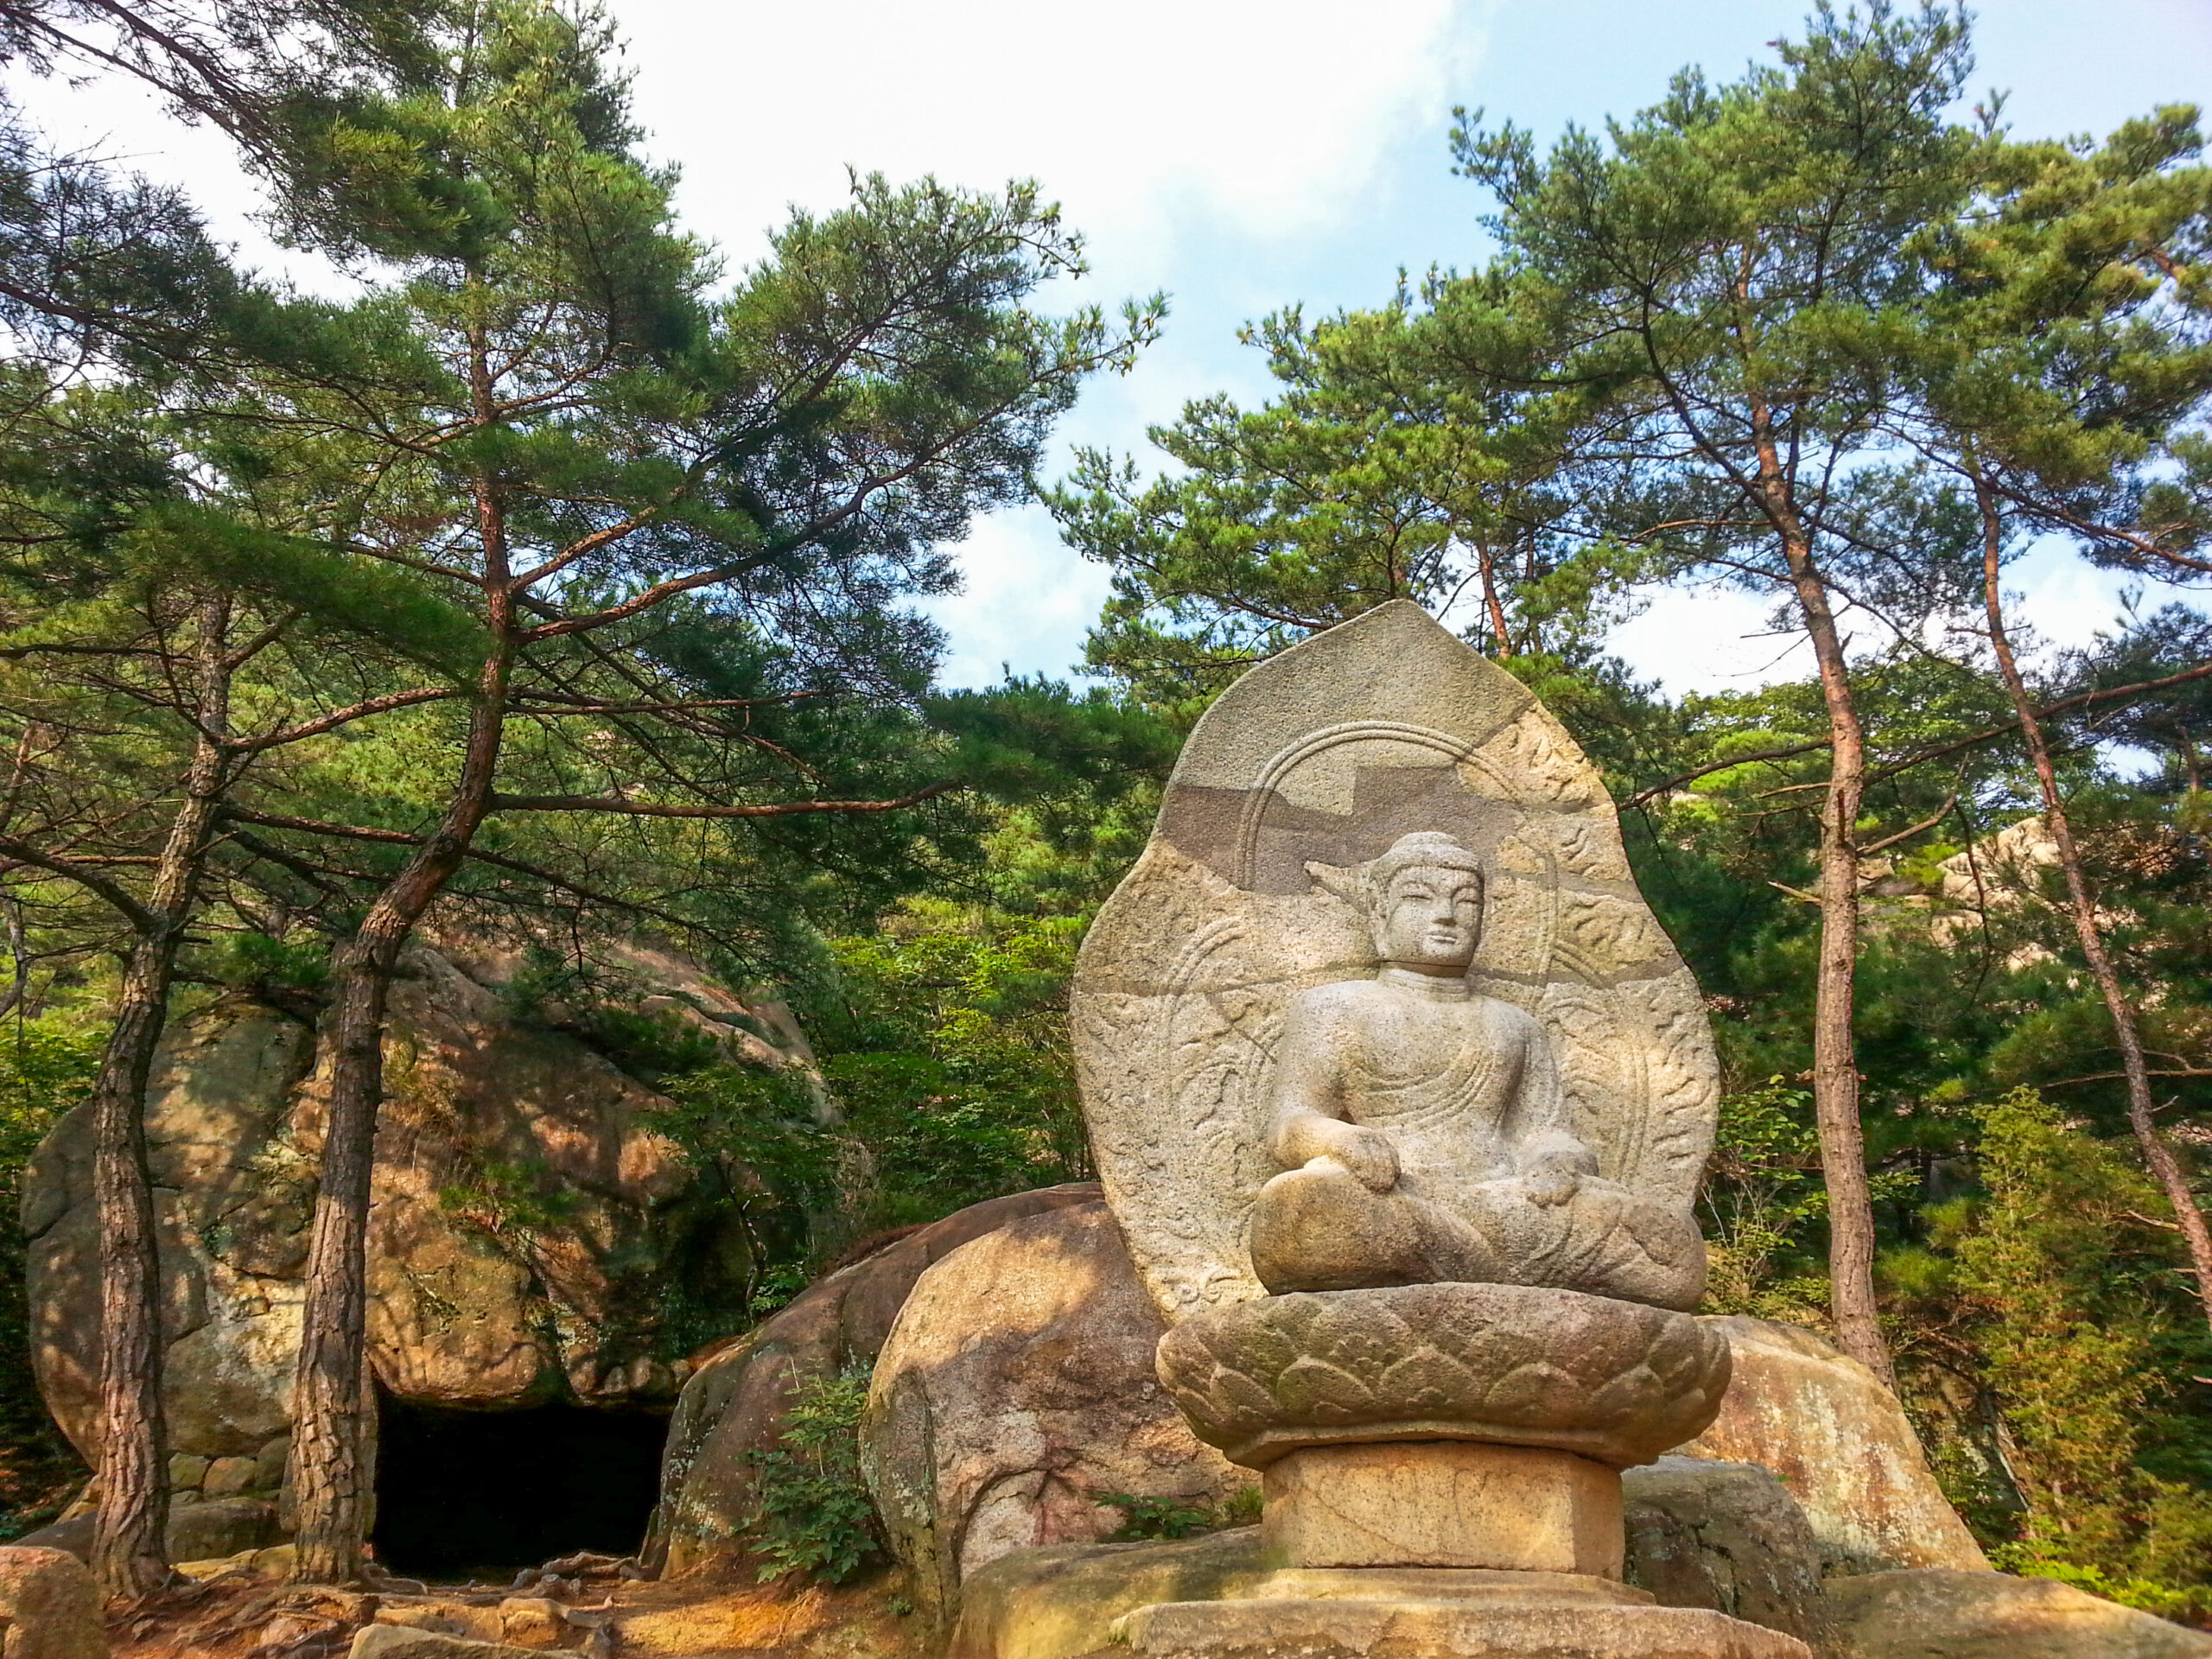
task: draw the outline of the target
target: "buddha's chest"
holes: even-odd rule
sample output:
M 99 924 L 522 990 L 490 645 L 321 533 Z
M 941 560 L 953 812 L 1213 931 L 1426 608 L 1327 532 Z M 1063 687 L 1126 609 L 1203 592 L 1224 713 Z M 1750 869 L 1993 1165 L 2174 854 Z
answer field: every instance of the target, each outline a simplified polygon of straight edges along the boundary
M 1519 1046 L 1480 1003 L 1429 1003 L 1384 1007 L 1356 1035 L 1341 1080 L 1349 1116 L 1377 1128 L 1447 1124 L 1471 1119 L 1495 1124 L 1510 1105 L 1521 1084 L 1522 1056 Z

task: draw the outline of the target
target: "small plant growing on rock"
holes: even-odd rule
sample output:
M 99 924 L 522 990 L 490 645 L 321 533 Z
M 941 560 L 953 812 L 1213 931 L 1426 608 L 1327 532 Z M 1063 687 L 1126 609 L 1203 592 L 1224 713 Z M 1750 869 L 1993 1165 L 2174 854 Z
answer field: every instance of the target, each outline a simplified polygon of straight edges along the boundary
M 1113 1541 L 1167 1540 L 1179 1539 L 1212 1529 L 1217 1523 L 1211 1509 L 1192 1506 L 1179 1499 L 1113 1493 L 1098 1495 L 1098 1503 L 1121 1510 L 1125 1518 L 1121 1527 L 1110 1536 Z
M 763 1581 L 799 1573 L 833 1586 L 851 1578 L 880 1548 L 875 1510 L 859 1470 L 857 1430 L 869 1380 L 863 1370 L 850 1370 L 802 1383 L 775 1445 L 747 1454 L 755 1471 L 755 1507 L 747 1529 L 761 1564 L 758 1577 Z

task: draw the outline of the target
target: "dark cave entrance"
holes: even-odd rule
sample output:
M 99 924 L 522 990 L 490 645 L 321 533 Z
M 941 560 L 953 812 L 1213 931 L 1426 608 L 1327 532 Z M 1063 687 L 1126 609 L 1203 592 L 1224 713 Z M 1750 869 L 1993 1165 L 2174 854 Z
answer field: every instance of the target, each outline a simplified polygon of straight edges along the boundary
M 379 1393 L 376 1523 L 372 1537 L 378 1563 L 395 1574 L 429 1580 L 510 1577 L 518 1569 L 583 1548 L 622 1556 L 640 1548 L 655 1501 L 667 1418 L 653 1413 L 559 1405 L 507 1411 L 466 1411 L 411 1404 Z

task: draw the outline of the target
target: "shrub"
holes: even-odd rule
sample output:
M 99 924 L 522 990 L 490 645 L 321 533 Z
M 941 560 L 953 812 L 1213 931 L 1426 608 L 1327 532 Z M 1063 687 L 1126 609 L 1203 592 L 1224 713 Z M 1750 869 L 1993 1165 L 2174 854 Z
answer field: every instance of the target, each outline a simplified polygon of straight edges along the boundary
M 762 1559 L 758 1577 L 763 1581 L 798 1573 L 833 1586 L 849 1580 L 880 1548 L 880 1537 L 872 1499 L 861 1477 L 856 1431 L 869 1384 L 866 1370 L 851 1370 L 802 1382 L 775 1445 L 747 1454 L 755 1473 L 755 1507 L 746 1529 L 754 1551 Z

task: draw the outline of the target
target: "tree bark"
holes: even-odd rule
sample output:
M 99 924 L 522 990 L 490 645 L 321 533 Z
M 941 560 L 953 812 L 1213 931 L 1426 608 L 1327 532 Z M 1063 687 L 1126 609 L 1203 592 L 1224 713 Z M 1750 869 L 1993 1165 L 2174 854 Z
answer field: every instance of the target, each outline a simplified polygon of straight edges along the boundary
M 2178 1160 L 2157 1129 L 2147 1065 L 2134 1014 L 2110 957 L 2056 777 L 2046 735 L 2024 683 L 2004 623 L 2000 578 L 2003 527 L 2000 504 L 1979 472 L 1973 475 L 1982 518 L 1985 606 L 1993 652 L 2018 717 L 2042 795 L 2046 824 L 2059 853 L 2074 926 L 2086 961 L 2113 1022 L 2126 1085 L 2128 1122 L 2147 1166 L 2173 1209 L 2191 1261 L 2200 1303 L 2212 1325 L 2212 1235 Z
M 1764 404 L 1754 403 L 1760 505 L 1780 540 L 1788 576 L 1814 650 L 1830 728 L 1830 775 L 1822 810 L 1818 894 L 1821 918 L 1814 1013 L 1814 1104 L 1828 1211 L 1831 1313 L 1839 1346 L 1894 1390 L 1897 1382 L 1874 1289 L 1875 1229 L 1860 1109 L 1854 1033 L 1855 970 L 1859 925 L 1857 831 L 1865 783 L 1865 745 L 1843 643 Z
M 154 1208 L 144 1137 L 144 1097 L 153 1058 L 163 1031 L 176 950 L 190 914 L 204 855 L 229 772 L 225 751 L 231 673 L 226 658 L 229 601 L 212 596 L 200 606 L 196 647 L 195 740 L 184 796 L 157 861 L 145 925 L 140 927 L 127 963 L 113 1027 L 91 1096 L 95 1135 L 94 1185 L 100 1227 L 101 1490 L 91 1561 L 103 1592 L 111 1597 L 139 1598 L 166 1584 L 167 1440 L 162 1400 L 161 1293 Z
M 435 898 L 461 863 L 493 802 L 518 634 L 502 497 L 493 477 L 483 472 L 474 480 L 474 502 L 485 562 L 481 585 L 492 645 L 480 672 L 462 761 L 444 818 L 376 900 L 337 961 L 335 998 L 327 1027 L 333 1045 L 333 1065 L 294 1399 L 294 1434 L 289 1471 L 298 1503 L 294 1579 L 302 1582 L 348 1584 L 361 1578 L 368 1497 L 374 1475 L 365 1459 L 362 1413 L 371 1408 L 365 1361 L 365 1243 L 382 1073 L 382 1038 L 391 981 L 402 948 Z M 485 428 L 494 420 L 487 353 L 480 332 L 471 334 L 471 382 L 475 422 Z
M 1875 1231 L 1860 1108 L 1854 1036 L 1855 970 L 1859 922 L 1856 829 L 1864 789 L 1865 747 L 1844 655 L 1823 583 L 1802 542 L 1788 550 L 1792 579 L 1814 646 L 1831 728 L 1831 772 L 1821 817 L 1819 894 L 1821 918 L 1814 1015 L 1814 1103 L 1828 1208 L 1831 1310 L 1839 1346 L 1894 1389 L 1895 1377 L 1874 1289 Z
M 1495 580 L 1494 555 L 1486 543 L 1478 546 L 1478 567 L 1484 601 L 1495 640 L 1494 657 L 1505 658 L 1515 654 L 1508 620 Z

